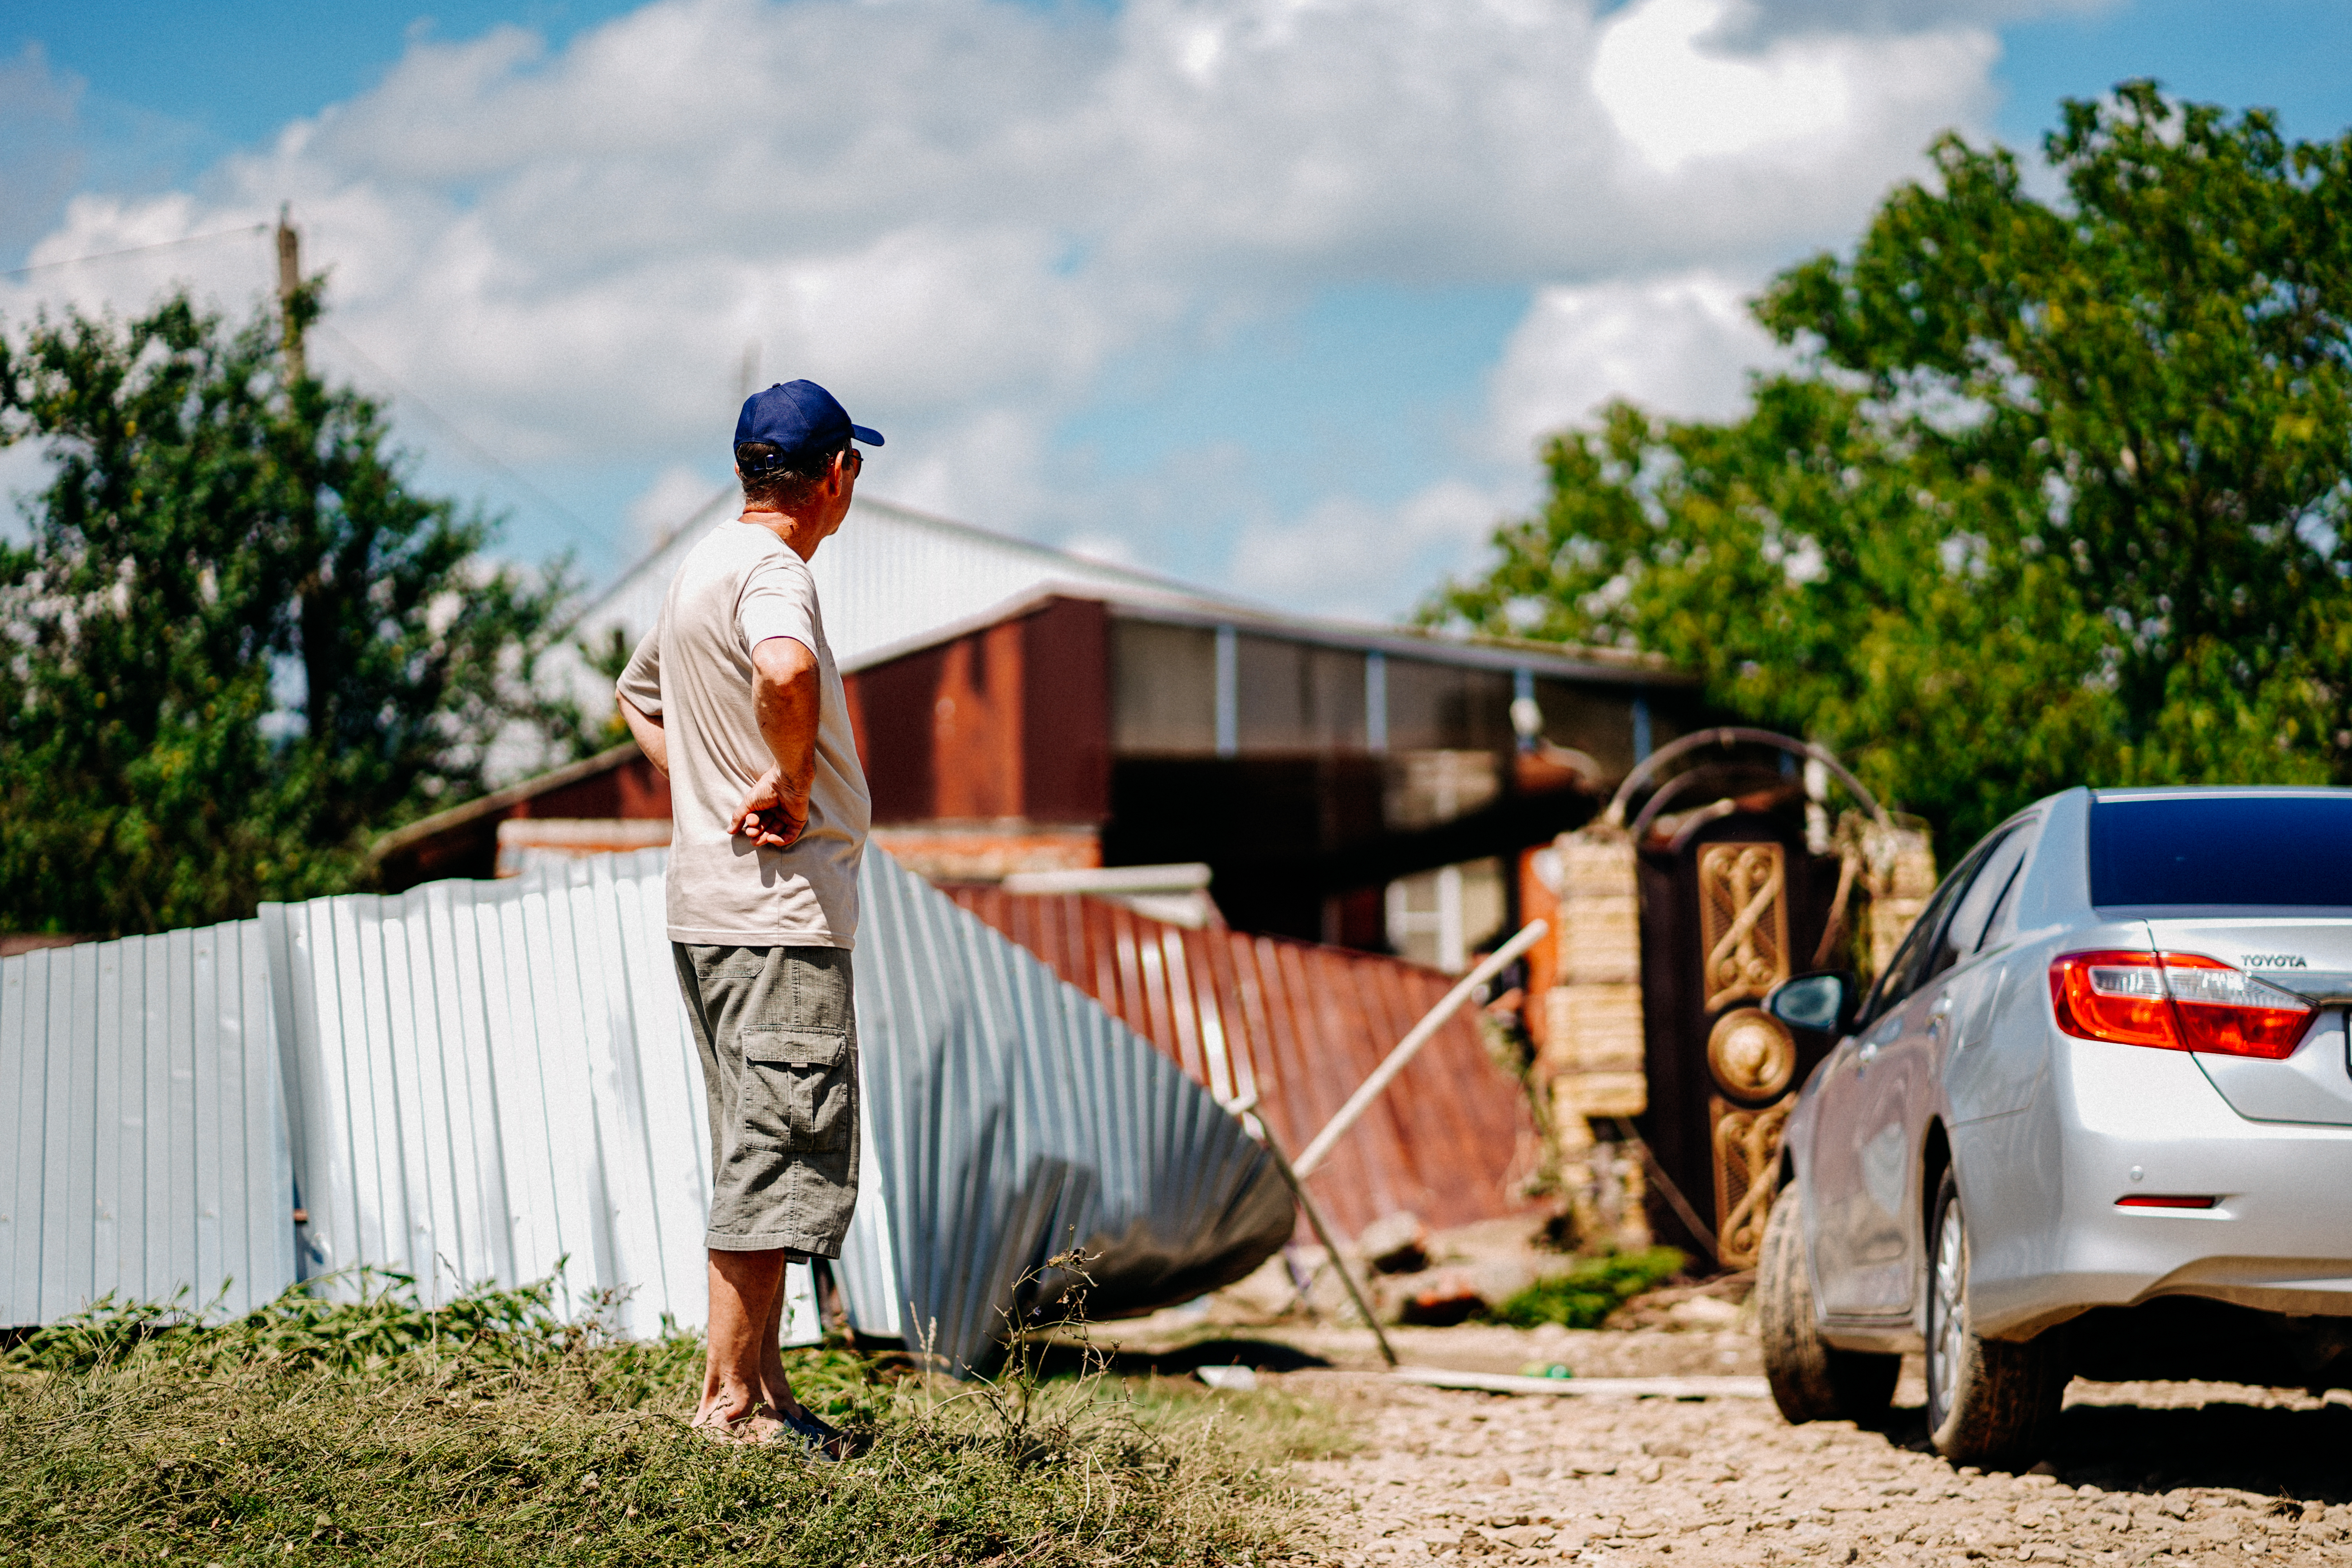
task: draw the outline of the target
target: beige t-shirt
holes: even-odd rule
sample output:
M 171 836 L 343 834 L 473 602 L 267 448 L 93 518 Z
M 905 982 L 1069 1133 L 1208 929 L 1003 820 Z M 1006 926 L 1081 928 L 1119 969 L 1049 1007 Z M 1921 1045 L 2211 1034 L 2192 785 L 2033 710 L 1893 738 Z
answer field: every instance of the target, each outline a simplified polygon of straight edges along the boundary
M 814 582 L 806 563 L 770 530 L 732 520 L 718 526 L 689 552 L 669 586 L 659 620 L 637 648 L 617 684 L 618 693 L 665 724 L 675 821 L 666 888 L 669 937 L 678 943 L 851 948 L 858 919 L 856 876 L 870 821 L 869 795 L 856 747 L 840 675 L 824 637 Z M 788 848 L 761 847 L 728 831 L 728 818 L 774 761 L 755 720 L 751 649 L 772 636 L 793 638 L 814 652 L 819 666 L 821 711 L 806 831 Z

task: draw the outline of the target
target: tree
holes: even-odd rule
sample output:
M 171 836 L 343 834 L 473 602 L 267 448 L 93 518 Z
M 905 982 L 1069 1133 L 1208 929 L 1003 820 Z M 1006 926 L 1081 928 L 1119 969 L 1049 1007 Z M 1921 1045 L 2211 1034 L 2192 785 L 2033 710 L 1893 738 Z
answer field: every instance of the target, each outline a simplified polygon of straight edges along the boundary
M 373 834 L 481 787 L 489 744 L 513 724 L 576 732 L 579 716 L 533 692 L 532 679 L 568 589 L 561 565 L 539 579 L 484 561 L 488 522 L 409 489 L 377 405 L 349 389 L 287 376 L 277 321 L 265 312 L 237 330 L 176 296 L 126 325 L 71 313 L 0 342 L 0 441 L 40 441 L 52 463 L 50 480 L 26 509 L 30 539 L 0 553 L 0 927 L 121 933 L 238 917 L 262 900 L 303 897 L 362 886 Z M 298 328 L 316 314 L 312 289 L 293 301 Z
M 1663 422 L 1623 405 L 1548 445 L 1551 498 L 1542 512 L 1497 531 L 1498 562 L 1482 580 L 1448 585 L 1422 612 L 1431 621 L 1655 650 L 1702 672 L 1716 702 L 1819 738 L 1853 759 L 1867 782 L 1936 822 L 1948 854 L 2037 795 L 2074 784 L 2342 780 L 2352 763 L 2352 542 L 2344 538 L 2352 454 L 2352 140 L 2288 145 L 2269 114 L 2172 102 L 2150 82 L 2131 82 L 2108 103 L 2070 102 L 2044 150 L 2066 193 L 2059 203 L 2029 195 L 2013 155 L 1947 135 L 1933 146 L 1934 182 L 1902 186 L 1882 205 L 1850 258 L 1821 256 L 1782 273 L 1755 307 L 1760 321 L 1801 354 L 1795 371 L 1758 380 L 1750 413 L 1727 424 Z

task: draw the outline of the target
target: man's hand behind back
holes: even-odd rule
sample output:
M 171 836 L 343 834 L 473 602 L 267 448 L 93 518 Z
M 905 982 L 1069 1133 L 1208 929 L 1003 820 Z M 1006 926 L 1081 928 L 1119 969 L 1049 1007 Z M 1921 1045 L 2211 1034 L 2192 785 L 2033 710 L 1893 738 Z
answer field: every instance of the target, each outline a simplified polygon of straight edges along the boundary
M 781 768 L 771 768 L 744 799 L 730 819 L 730 832 L 750 837 L 759 847 L 786 848 L 805 830 L 807 811 L 805 792 L 797 802 L 786 799 L 784 776 Z

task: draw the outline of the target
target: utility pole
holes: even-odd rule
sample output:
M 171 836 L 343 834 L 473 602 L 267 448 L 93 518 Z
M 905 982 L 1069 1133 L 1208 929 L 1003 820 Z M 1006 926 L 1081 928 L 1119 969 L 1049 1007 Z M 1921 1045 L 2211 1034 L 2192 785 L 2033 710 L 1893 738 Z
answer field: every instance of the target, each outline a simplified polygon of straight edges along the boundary
M 280 300 L 285 357 L 289 384 L 307 378 L 307 366 L 301 328 L 294 311 L 295 299 L 301 284 L 299 234 L 289 221 L 290 204 L 281 204 L 281 213 L 275 234 L 278 263 L 278 296 Z

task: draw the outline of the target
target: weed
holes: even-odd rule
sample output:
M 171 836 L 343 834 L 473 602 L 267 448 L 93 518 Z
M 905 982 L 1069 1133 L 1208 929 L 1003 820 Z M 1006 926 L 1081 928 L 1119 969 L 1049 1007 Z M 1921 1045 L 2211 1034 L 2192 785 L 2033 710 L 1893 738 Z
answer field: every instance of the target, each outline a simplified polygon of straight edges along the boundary
M 961 1387 L 920 1374 L 883 1382 L 872 1364 L 835 1350 L 789 1354 L 799 1396 L 868 1446 L 859 1459 L 824 1467 L 791 1449 L 717 1444 L 688 1427 L 703 1349 L 691 1335 L 631 1342 L 554 1316 L 546 1287 L 473 1293 L 439 1308 L 420 1307 L 406 1280 L 379 1275 L 344 1302 L 299 1294 L 223 1324 L 177 1307 L 113 1306 L 36 1333 L 10 1352 L 0 1373 L 0 1538 L 60 1566 L 182 1557 L 196 1563 L 705 1563 L 717 1560 L 820 1565 L 1198 1563 L 1262 1560 L 1302 1517 L 1283 1466 L 1318 1446 L 1318 1413 L 1276 1394 L 1236 1400 L 1093 1375 L 1046 1380 L 1019 1353 L 988 1384 Z
M 1538 1280 L 1508 1298 L 1490 1313 L 1493 1320 L 1521 1328 L 1549 1322 L 1580 1329 L 1598 1328 L 1620 1305 L 1676 1276 L 1688 1261 L 1684 1254 L 1671 1247 L 1656 1247 L 1639 1250 L 1606 1253 L 1582 1259 L 1565 1271 Z
M 412 1275 L 365 1267 L 293 1286 L 270 1303 L 241 1317 L 215 1322 L 208 1309 L 190 1307 L 185 1294 L 168 1302 L 118 1302 L 110 1293 L 77 1316 L 35 1329 L 0 1357 L 0 1368 L 71 1372 L 156 1360 L 206 1370 L 257 1363 L 289 1363 L 349 1373 L 382 1368 L 395 1357 L 417 1354 L 488 1367 L 534 1364 L 608 1338 L 612 1292 L 593 1300 L 579 1319 L 564 1321 L 553 1311 L 554 1278 L 515 1289 L 477 1287 L 436 1308 L 419 1303 Z M 352 1294 L 341 1298 L 347 1279 Z

